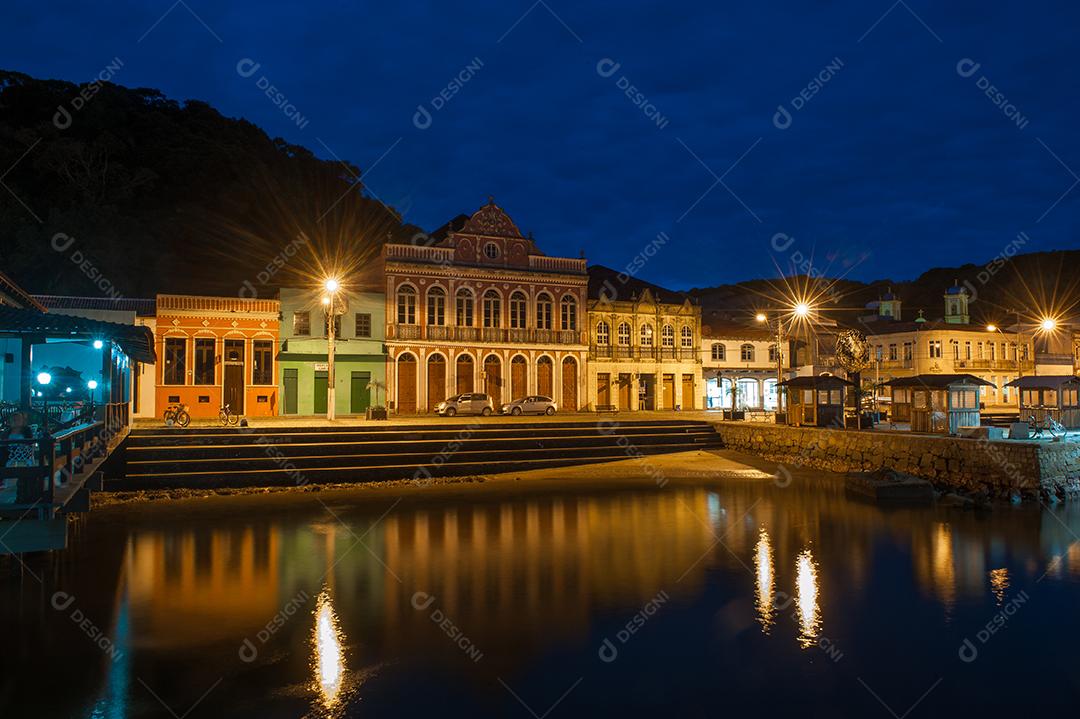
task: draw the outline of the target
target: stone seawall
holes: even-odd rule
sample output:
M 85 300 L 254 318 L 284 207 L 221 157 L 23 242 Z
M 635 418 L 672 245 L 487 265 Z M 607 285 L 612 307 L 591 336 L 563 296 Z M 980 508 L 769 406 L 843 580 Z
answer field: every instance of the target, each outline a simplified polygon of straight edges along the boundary
M 930 480 L 938 489 L 977 493 L 985 491 L 995 498 L 1006 499 L 1017 493 L 1025 500 L 1055 500 L 1077 496 L 1080 491 L 1080 443 L 1050 443 L 995 441 L 883 432 L 804 428 L 737 422 L 712 422 L 726 447 L 783 463 L 837 472 L 866 471 L 890 469 Z

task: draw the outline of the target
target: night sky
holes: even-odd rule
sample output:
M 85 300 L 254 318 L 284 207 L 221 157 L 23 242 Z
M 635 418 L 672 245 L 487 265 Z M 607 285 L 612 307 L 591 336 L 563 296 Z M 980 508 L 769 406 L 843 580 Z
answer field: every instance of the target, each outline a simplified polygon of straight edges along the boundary
M 124 63 L 112 81 L 131 87 L 156 87 L 174 99 L 202 99 L 229 116 L 242 117 L 325 158 L 344 157 L 365 169 L 368 190 L 421 227 L 434 229 L 456 214 L 473 211 L 492 195 L 548 254 L 576 256 L 583 248 L 591 261 L 622 269 L 663 231 L 668 240 L 640 271 L 641 278 L 680 289 L 792 272 L 791 257 L 813 256 L 815 269 L 862 280 L 912 278 L 929 267 L 988 261 L 1024 231 L 1030 238 L 1023 251 L 1080 248 L 1076 233 L 1080 175 L 1078 117 L 1080 3 L 1033 0 L 1017 3 L 862 0 L 855 2 L 590 2 L 507 0 L 496 2 L 230 2 L 155 0 L 98 3 L 8 0 L 0 27 L 1 66 L 43 78 L 88 81 L 117 57 Z M 259 86 L 272 84 L 302 118 L 292 120 Z M 435 99 L 458 78 L 465 80 L 445 103 Z

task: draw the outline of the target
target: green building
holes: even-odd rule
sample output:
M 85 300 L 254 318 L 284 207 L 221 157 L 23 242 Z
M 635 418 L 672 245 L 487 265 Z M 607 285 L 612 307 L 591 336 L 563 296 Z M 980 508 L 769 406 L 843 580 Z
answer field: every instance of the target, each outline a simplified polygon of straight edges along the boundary
M 281 414 L 317 415 L 326 413 L 329 370 L 327 351 L 327 314 L 318 291 L 283 287 L 280 292 L 281 310 L 281 351 L 278 357 Z M 337 302 L 344 304 L 344 313 L 339 307 L 335 335 L 336 415 L 362 415 L 368 407 L 378 403 L 385 404 L 385 295 L 377 292 L 342 292 Z M 371 382 L 378 383 L 379 389 L 368 388 Z

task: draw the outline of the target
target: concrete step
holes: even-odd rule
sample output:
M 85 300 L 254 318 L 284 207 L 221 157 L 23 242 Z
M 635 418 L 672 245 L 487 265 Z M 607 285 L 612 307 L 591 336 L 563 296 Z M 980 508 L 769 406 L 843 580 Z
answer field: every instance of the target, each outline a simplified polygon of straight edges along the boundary
M 259 457 L 269 454 L 292 457 L 319 455 L 325 456 L 400 453 L 425 453 L 429 455 L 466 448 L 476 450 L 545 449 L 556 448 L 610 446 L 617 443 L 639 445 L 714 439 L 718 436 L 711 427 L 675 432 L 641 432 L 610 434 L 581 432 L 577 434 L 554 436 L 533 434 L 521 436 L 499 437 L 461 432 L 448 437 L 385 441 L 373 440 L 369 437 L 355 440 L 334 436 L 327 440 L 292 436 L 251 436 L 246 443 L 214 444 L 127 446 L 127 461 L 164 461 L 174 459 L 201 459 Z
M 560 456 L 587 458 L 608 453 L 613 449 L 624 451 L 629 446 L 642 450 L 646 448 L 656 451 L 668 447 L 720 447 L 721 441 L 714 433 L 712 437 L 684 437 L 667 435 L 644 442 L 636 441 L 631 445 L 620 444 L 616 438 L 591 438 L 590 442 L 572 446 L 564 444 L 553 446 L 534 440 L 515 440 L 499 444 L 488 442 L 475 443 L 465 442 L 453 446 L 441 445 L 432 449 L 424 449 L 408 443 L 400 447 L 377 446 L 361 448 L 366 451 L 352 451 L 356 445 L 334 447 L 343 451 L 327 454 L 325 445 L 299 447 L 295 446 L 266 445 L 255 448 L 257 452 L 234 456 L 193 456 L 189 452 L 180 456 L 172 454 L 144 457 L 142 452 L 132 452 L 127 459 L 128 473 L 211 472 L 222 470 L 267 468 L 287 461 L 298 468 L 344 466 L 380 466 L 386 464 L 424 464 L 433 462 L 452 463 L 477 460 L 494 462 L 511 460 L 518 456 L 534 458 Z
M 369 465 L 338 464 L 334 466 L 297 468 L 290 462 L 280 462 L 263 469 L 215 469 L 211 471 L 129 472 L 123 479 L 110 481 L 106 489 L 117 490 L 176 488 L 207 488 L 261 486 L 288 486 L 334 482 L 359 482 L 409 479 L 421 481 L 434 477 L 463 476 L 623 460 L 638 456 L 642 463 L 642 474 L 648 473 L 646 456 L 657 454 L 702 449 L 702 443 L 684 443 L 636 447 L 630 452 L 621 447 L 602 448 L 583 455 L 569 452 L 552 452 L 542 457 L 532 457 L 520 452 L 509 453 L 507 457 L 483 460 L 473 457 L 451 458 L 446 462 L 420 464 L 391 458 L 385 464 Z

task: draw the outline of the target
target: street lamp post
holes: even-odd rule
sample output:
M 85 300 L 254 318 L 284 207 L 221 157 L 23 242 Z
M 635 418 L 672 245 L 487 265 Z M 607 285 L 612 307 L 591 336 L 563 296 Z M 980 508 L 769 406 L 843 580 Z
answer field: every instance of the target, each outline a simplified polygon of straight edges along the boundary
M 324 288 L 328 294 L 323 298 L 323 304 L 327 306 L 328 338 L 327 355 L 328 359 L 327 416 L 327 421 L 335 421 L 335 391 L 336 387 L 335 368 L 335 322 L 337 307 L 337 296 L 340 286 L 336 279 L 330 278 L 324 282 Z
M 778 314 L 776 320 L 776 328 L 775 341 L 776 345 L 777 399 L 777 414 L 785 411 L 784 395 L 781 385 L 783 381 L 783 357 L 784 325 L 783 316 Z M 805 302 L 797 302 L 792 309 L 792 323 L 797 319 L 806 319 L 810 314 L 812 308 Z M 759 312 L 756 316 L 756 320 L 767 325 L 769 316 L 763 312 Z

